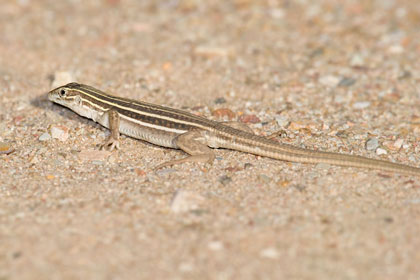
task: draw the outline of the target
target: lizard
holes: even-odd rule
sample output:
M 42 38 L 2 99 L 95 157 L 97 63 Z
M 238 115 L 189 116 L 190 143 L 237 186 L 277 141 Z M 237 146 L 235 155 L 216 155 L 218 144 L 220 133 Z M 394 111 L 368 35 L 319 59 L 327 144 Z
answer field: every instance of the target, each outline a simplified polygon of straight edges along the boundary
M 224 148 L 249 153 L 284 161 L 306 163 L 323 163 L 342 166 L 379 170 L 410 175 L 420 176 L 420 168 L 393 162 L 353 155 L 302 148 L 287 144 L 280 143 L 272 139 L 256 135 L 246 124 L 237 122 L 221 122 L 210 120 L 204 117 L 195 115 L 183 110 L 166 107 L 141 101 L 124 98 L 109 94 L 90 86 L 73 82 L 51 90 L 48 94 L 48 100 L 68 108 L 81 116 L 91 119 L 110 130 L 110 135 L 102 147 L 106 147 L 110 150 L 119 149 L 119 139 L 121 134 L 145 141 L 164 147 L 180 149 L 189 155 L 183 158 L 169 161 L 156 166 L 157 169 L 186 162 L 199 162 L 212 163 L 215 159 L 215 152 L 211 149 Z

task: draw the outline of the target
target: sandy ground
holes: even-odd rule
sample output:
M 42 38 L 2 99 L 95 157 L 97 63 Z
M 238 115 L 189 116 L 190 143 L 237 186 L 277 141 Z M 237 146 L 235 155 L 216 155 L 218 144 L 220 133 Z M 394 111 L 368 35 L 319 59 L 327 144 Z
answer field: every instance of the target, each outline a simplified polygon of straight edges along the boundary
M 121 151 L 110 153 L 97 152 L 108 133 L 104 128 L 48 101 L 45 95 L 63 75 L 118 95 L 179 108 L 217 120 L 238 119 L 249 124 L 256 134 L 264 135 L 283 130 L 277 140 L 302 147 L 362 155 L 420 166 L 420 6 L 417 1 L 305 1 L 214 1 L 186 0 L 182 1 L 78 0 L 58 1 L 2 0 L 0 12 L 0 139 L 2 151 L 16 149 L 10 154 L 0 154 L 0 279 L 380 279 L 420 279 L 420 177 L 332 166 L 289 163 L 226 150 L 219 150 L 213 167 L 190 163 L 154 172 L 151 168 L 164 161 L 182 157 L 183 153 L 123 137 Z

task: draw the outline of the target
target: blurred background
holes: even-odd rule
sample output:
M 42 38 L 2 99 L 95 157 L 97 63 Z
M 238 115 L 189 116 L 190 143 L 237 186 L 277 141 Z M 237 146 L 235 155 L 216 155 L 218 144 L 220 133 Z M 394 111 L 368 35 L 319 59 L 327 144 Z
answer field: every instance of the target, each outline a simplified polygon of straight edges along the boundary
M 202 101 L 214 94 L 222 95 L 229 91 L 240 92 L 240 97 L 259 100 L 275 98 L 280 88 L 290 85 L 298 86 L 313 82 L 317 86 L 319 81 L 326 86 L 359 86 L 368 81 L 372 87 L 381 87 L 376 92 L 394 86 L 395 81 L 413 75 L 413 71 L 417 71 L 419 47 L 419 4 L 415 1 L 305 1 L 258 1 L 244 0 L 222 1 L 175 0 L 167 1 L 103 0 L 33 1 L 29 0 L 5 1 L 1 2 L 0 20 L 1 46 L 1 82 L 6 88 L 21 83 L 44 89 L 48 88 L 47 78 L 61 71 L 69 71 L 78 81 L 114 89 L 138 87 L 163 88 L 177 92 L 178 97 L 188 96 L 187 102 Z M 323 98 L 330 97 L 325 93 L 313 93 Z M 369 78 L 362 77 L 367 70 L 372 72 Z M 197 100 L 194 92 L 201 92 Z M 11 78 L 5 80 L 4 75 Z

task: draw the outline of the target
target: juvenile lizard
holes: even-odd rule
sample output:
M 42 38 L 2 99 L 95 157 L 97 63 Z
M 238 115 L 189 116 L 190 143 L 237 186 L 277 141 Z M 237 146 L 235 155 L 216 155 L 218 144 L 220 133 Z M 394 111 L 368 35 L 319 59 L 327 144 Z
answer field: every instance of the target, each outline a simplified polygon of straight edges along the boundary
M 70 83 L 52 90 L 48 94 L 49 100 L 69 108 L 81 116 L 91 119 L 109 129 L 111 133 L 104 146 L 109 146 L 110 150 L 119 149 L 119 139 L 120 133 L 164 147 L 180 149 L 190 155 L 188 157 L 159 164 L 156 168 L 160 168 L 189 161 L 213 163 L 215 155 L 211 148 L 225 148 L 280 160 L 305 163 L 323 163 L 344 166 L 373 169 L 412 175 L 420 176 L 420 168 L 391 162 L 367 158 L 359 156 L 305 149 L 286 144 L 282 144 L 270 139 L 256 135 L 244 124 L 234 122 L 230 123 L 218 122 L 180 110 L 111 95 L 89 86 L 76 83 Z

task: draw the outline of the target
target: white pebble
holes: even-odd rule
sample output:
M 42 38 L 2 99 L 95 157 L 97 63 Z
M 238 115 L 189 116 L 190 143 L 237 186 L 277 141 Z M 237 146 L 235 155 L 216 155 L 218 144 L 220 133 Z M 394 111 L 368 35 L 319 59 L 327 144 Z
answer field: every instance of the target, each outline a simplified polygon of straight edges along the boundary
M 63 142 L 67 140 L 69 137 L 68 128 L 64 126 L 61 126 L 51 125 L 49 128 L 52 138 L 57 139 Z
M 400 45 L 392 45 L 394 46 L 390 46 L 388 49 L 388 52 L 391 54 L 400 54 L 404 52 L 404 48 Z
M 379 143 L 377 138 L 372 138 L 368 139 L 365 145 L 366 149 L 370 151 L 374 151 L 375 150 L 379 147 Z
M 272 9 L 270 12 L 271 16 L 276 19 L 280 19 L 284 18 L 285 14 L 285 11 L 282 9 L 278 8 L 276 9 Z
M 213 251 L 219 251 L 223 249 L 224 247 L 222 242 L 218 241 L 213 241 L 208 244 L 208 248 Z
M 75 81 L 74 75 L 70 72 L 66 71 L 59 71 L 54 73 L 54 79 L 51 86 L 52 88 L 56 88 L 58 87 Z
M 400 149 L 403 145 L 404 140 L 402 139 L 398 139 L 398 141 L 397 139 L 393 145 L 396 149 Z
M 351 57 L 350 64 L 353 67 L 359 67 L 363 66 L 365 62 L 363 58 L 360 54 L 355 54 Z
M 40 141 L 47 141 L 51 139 L 51 137 L 49 133 L 46 132 L 42 134 L 38 139 Z
M 281 116 L 276 116 L 275 118 L 278 125 L 283 128 L 284 127 L 286 127 L 289 123 L 289 119 L 287 117 L 283 116 L 279 115 Z
M 184 262 L 185 263 L 181 263 L 179 266 L 179 270 L 183 272 L 190 272 L 194 270 L 194 266 L 193 264 Z
M 364 101 L 360 102 L 355 102 L 352 107 L 355 109 L 364 109 L 370 106 L 371 103 L 368 101 Z
M 179 190 L 177 191 L 176 191 L 171 202 L 171 211 L 175 213 L 180 213 L 187 212 L 189 211 L 198 209 L 200 205 L 204 200 L 204 197 L 196 193 L 189 191 L 183 190 Z
M 265 249 L 260 252 L 260 256 L 266 258 L 275 259 L 279 257 L 279 255 L 278 251 L 274 248 L 267 248 Z
M 387 154 L 387 151 L 385 149 L 381 148 L 377 148 L 376 150 L 376 154 L 378 155 L 382 155 Z
M 340 80 L 340 78 L 336 76 L 332 75 L 327 75 L 329 76 L 324 76 L 319 78 L 319 81 L 322 85 L 330 87 L 335 87 L 339 84 Z

